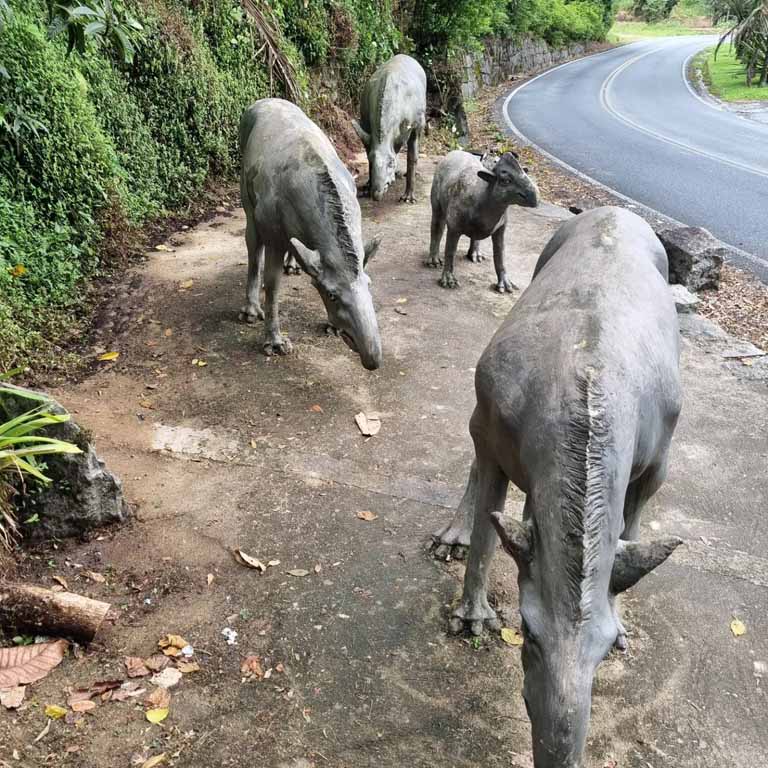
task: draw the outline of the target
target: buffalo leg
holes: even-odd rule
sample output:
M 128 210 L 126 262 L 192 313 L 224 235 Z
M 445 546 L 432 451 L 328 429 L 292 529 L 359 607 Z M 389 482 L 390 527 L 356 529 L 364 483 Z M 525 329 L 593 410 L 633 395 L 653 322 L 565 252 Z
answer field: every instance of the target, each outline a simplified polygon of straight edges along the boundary
M 264 266 L 264 246 L 259 236 L 251 216 L 247 216 L 246 226 L 246 242 L 248 254 L 248 269 L 246 295 L 246 304 L 241 308 L 240 319 L 248 323 L 253 323 L 258 319 L 264 319 L 264 314 L 260 302 L 260 296 Z
M 451 522 L 433 535 L 433 548 L 435 557 L 439 559 L 447 559 L 451 556 L 457 559 L 463 559 L 467 547 L 469 547 L 474 518 L 478 483 L 477 461 L 473 461 L 464 495 Z
M 283 265 L 283 251 L 270 247 L 266 253 L 265 295 L 266 307 L 265 339 L 263 346 L 264 351 L 267 356 L 278 354 L 284 355 L 290 353 L 292 349 L 290 341 L 281 334 L 279 324 L 279 289 Z
M 475 239 L 470 239 L 470 244 L 466 255 L 466 259 L 474 263 L 478 263 L 484 260 L 484 256 L 481 254 L 479 246 L 479 241 Z
M 414 194 L 416 167 L 418 162 L 419 142 L 419 131 L 412 131 L 408 141 L 407 152 L 406 189 L 399 201 L 406 202 L 415 203 L 416 201 Z
M 443 262 L 439 255 L 440 244 L 446 227 L 446 219 L 442 211 L 433 207 L 432 210 L 429 257 L 424 266 L 431 268 L 438 268 L 442 266 Z
M 660 461 L 652 465 L 639 477 L 629 483 L 625 496 L 624 511 L 624 529 L 620 538 L 624 540 L 637 540 L 639 536 L 640 516 L 645 505 L 661 486 L 666 478 L 667 470 L 667 451 L 665 450 Z M 621 650 L 627 650 L 627 632 L 617 614 L 616 619 L 618 630 L 618 635 L 614 645 Z
M 504 245 L 504 238 L 506 226 L 500 226 L 492 235 L 493 253 L 494 265 L 497 278 L 497 282 L 495 288 L 499 293 L 510 292 L 518 289 L 507 277 L 505 268 Z
M 479 454 L 476 459 L 477 465 L 477 498 L 462 599 L 451 620 L 451 629 L 459 632 L 464 625 L 468 624 L 472 634 L 476 636 L 481 635 L 484 623 L 494 630 L 500 628 L 500 623 L 488 602 L 488 590 L 489 572 L 498 538 L 491 520 L 491 512 L 504 510 L 509 480 L 495 462 Z
M 284 273 L 287 275 L 299 275 L 301 271 L 300 267 L 292 251 L 289 250 L 284 257 Z
M 443 272 L 438 282 L 441 287 L 448 288 L 457 288 L 461 286 L 456 279 L 454 273 L 454 266 L 455 256 L 460 236 L 459 232 L 452 230 L 448 228 L 445 247 Z

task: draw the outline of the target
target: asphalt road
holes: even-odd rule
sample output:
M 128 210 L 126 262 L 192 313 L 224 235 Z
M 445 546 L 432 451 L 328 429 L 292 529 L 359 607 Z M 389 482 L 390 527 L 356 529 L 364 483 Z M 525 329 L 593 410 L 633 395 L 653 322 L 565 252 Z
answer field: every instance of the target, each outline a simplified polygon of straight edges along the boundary
M 768 283 L 768 127 L 723 109 L 695 94 L 686 81 L 683 71 L 689 58 L 714 40 L 708 37 L 681 37 L 648 40 L 624 46 L 552 69 L 516 88 L 504 102 L 505 117 L 511 128 L 562 162 L 634 200 L 687 224 L 707 227 L 716 237 L 753 255 L 733 258 L 737 265 L 749 269 Z

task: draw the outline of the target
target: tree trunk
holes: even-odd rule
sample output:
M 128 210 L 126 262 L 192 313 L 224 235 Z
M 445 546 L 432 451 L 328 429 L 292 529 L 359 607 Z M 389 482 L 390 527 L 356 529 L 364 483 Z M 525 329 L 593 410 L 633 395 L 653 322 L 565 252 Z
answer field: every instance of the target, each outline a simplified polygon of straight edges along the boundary
M 763 63 L 759 86 L 766 86 L 768 83 L 768 51 L 767 49 Z
M 110 604 L 67 592 L 54 592 L 43 588 L 13 583 L 0 584 L 0 626 L 7 632 L 31 633 L 71 638 L 81 642 L 90 642 L 96 634 L 110 608 Z

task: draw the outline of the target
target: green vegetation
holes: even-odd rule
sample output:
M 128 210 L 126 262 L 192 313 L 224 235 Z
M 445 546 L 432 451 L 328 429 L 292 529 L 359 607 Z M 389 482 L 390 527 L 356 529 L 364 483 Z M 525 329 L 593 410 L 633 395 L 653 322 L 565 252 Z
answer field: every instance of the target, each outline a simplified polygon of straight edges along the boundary
M 735 50 L 731 47 L 722 47 L 715 58 L 714 47 L 704 51 L 696 57 L 692 63 L 694 69 L 700 69 L 705 82 L 711 93 L 718 98 L 730 102 L 768 100 L 768 88 L 749 87 L 745 83 L 745 67 L 736 57 Z
M 105 254 L 123 253 L 137 227 L 189 203 L 212 178 L 233 178 L 238 165 L 237 126 L 243 107 L 260 97 L 287 94 L 311 110 L 313 103 L 329 103 L 326 96 L 316 99 L 322 78 L 308 76 L 311 67 L 331 73 L 334 98 L 356 103 L 361 81 L 383 60 L 400 50 L 415 54 L 434 78 L 449 71 L 457 53 L 480 45 L 483 35 L 534 36 L 555 44 L 604 38 L 613 16 L 612 0 L 353 0 L 137 0 L 0 0 L 0 372 L 29 362 L 55 366 L 61 338 L 78 336 L 78 323 L 86 314 L 87 281 L 111 268 Z
M 45 467 L 39 462 L 39 457 L 69 453 L 81 453 L 81 449 L 70 443 L 40 435 L 40 430 L 69 421 L 69 414 L 56 414 L 51 411 L 51 401 L 36 394 L 0 386 L 0 400 L 5 393 L 15 398 L 22 397 L 38 404 L 18 416 L 0 424 L 0 545 L 9 548 L 19 533 L 18 522 L 14 514 L 13 497 L 20 489 L 24 489 L 26 481 L 33 479 L 46 484 L 52 482 L 44 473 Z
M 715 58 L 724 41 L 730 40 L 736 57 L 743 66 L 745 84 L 750 87 L 754 82 L 761 87 L 768 86 L 768 0 L 715 0 L 717 16 L 726 20 L 729 25 L 728 30 L 724 33 L 715 49 Z
M 710 0 L 624 0 L 620 0 L 617 7 L 617 21 L 610 30 L 609 39 L 615 42 L 627 42 L 652 37 L 711 34 L 716 31 L 712 20 L 713 8 Z

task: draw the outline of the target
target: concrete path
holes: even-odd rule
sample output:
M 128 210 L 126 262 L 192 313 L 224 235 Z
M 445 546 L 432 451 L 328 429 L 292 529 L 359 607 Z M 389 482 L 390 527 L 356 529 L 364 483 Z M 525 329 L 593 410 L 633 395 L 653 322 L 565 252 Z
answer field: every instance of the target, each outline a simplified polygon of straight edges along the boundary
M 29 693 L 39 705 L 66 701 L 65 687 L 121 675 L 123 656 L 151 654 L 164 633 L 180 633 L 197 649 L 201 668 L 172 689 L 171 713 L 162 728 L 149 725 L 131 702 L 102 704 L 76 726 L 57 720 L 44 740 L 30 744 L 46 723 L 39 707 L 0 720 L 0 758 L 19 750 L 19 766 L 116 767 L 166 752 L 169 765 L 199 768 L 246 766 L 250 768 L 530 767 L 530 734 L 522 700 L 519 650 L 488 636 L 477 642 L 446 635 L 448 609 L 459 596 L 463 565 L 435 563 L 424 550 L 431 532 L 447 519 L 461 495 L 472 453 L 466 424 L 474 402 L 472 368 L 514 298 L 491 292 L 492 262 L 457 264 L 461 290 L 440 289 L 436 273 L 421 266 L 428 246 L 430 161 L 423 161 L 418 205 L 397 204 L 398 188 L 381 204 L 364 203 L 365 230 L 386 238 L 371 270 L 385 349 L 384 367 L 368 374 L 339 339 L 323 336 L 321 302 L 305 276 L 285 279 L 281 312 L 297 353 L 267 360 L 260 353 L 261 329 L 237 322 L 245 281 L 244 219 L 239 211 L 174 237 L 173 251 L 157 252 L 124 291 L 115 310 L 133 316 L 126 333 L 109 345 L 121 358 L 81 384 L 55 393 L 95 435 L 99 449 L 139 508 L 137 522 L 87 543 L 45 552 L 29 577 L 50 583 L 50 574 L 64 574 L 73 589 L 111 600 L 117 615 L 98 648 L 63 665 Z M 613 655 L 602 665 L 595 684 L 589 768 L 715 768 L 764 765 L 768 752 L 766 669 L 768 662 L 768 560 L 766 556 L 768 392 L 763 384 L 739 380 L 723 365 L 721 337 L 697 333 L 684 341 L 685 408 L 672 451 L 671 476 L 645 515 L 643 536 L 680 533 L 689 544 L 623 600 L 631 646 L 628 655 Z M 547 205 L 536 211 L 515 211 L 507 249 L 512 280 L 525 286 L 539 250 L 567 213 Z M 515 571 L 510 558 L 498 556 L 493 579 L 494 594 L 510 625 L 517 627 Z M 269 679 L 242 683 L 240 663 L 247 653 L 259 654 Z M 353 418 L 358 411 L 379 412 L 382 432 L 369 440 L 360 435 Z M 234 546 L 272 566 L 262 575 L 234 562 Z M 108 574 L 104 586 L 78 578 L 80 567 Z M 748 630 L 736 639 L 729 628 L 736 616 Z M 238 645 L 228 645 L 221 631 L 235 629 Z M 522 494 L 511 492 L 509 505 L 519 509 Z M 376 514 L 373 522 L 357 518 L 361 510 Z

